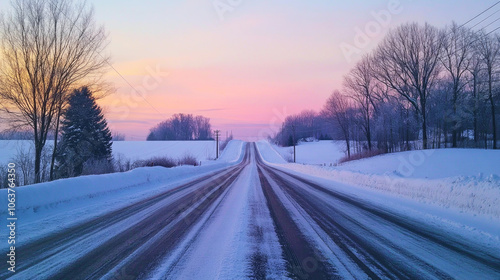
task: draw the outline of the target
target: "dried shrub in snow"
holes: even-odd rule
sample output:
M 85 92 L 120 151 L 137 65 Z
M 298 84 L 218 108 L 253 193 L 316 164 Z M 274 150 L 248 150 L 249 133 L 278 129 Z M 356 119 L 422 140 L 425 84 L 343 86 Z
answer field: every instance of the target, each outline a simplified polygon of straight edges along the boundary
M 184 155 L 179 161 L 179 165 L 189 165 L 198 166 L 198 162 L 196 158 L 194 156 L 190 155 Z

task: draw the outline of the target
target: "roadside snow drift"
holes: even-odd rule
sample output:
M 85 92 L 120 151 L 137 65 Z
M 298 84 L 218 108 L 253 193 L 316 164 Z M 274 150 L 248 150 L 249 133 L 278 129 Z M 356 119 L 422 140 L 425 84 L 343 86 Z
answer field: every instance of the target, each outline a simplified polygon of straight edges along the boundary
M 338 166 L 326 167 L 288 163 L 284 163 L 283 159 L 278 157 L 272 146 L 267 141 L 262 141 L 256 144 L 264 160 L 277 167 L 291 170 L 303 175 L 309 175 L 380 191 L 426 203 L 492 218 L 500 219 L 500 151 L 493 150 L 463 149 L 421 150 L 382 155 L 371 158 L 348 162 Z
M 16 192 L 18 199 L 16 205 L 18 210 L 26 210 L 30 209 L 36 212 L 41 207 L 52 208 L 62 203 L 80 199 L 86 199 L 110 193 L 117 190 L 130 188 L 153 183 L 169 182 L 196 174 L 202 174 L 224 168 L 241 160 L 243 142 L 238 140 L 234 140 L 229 143 L 220 160 L 197 167 L 191 166 L 181 166 L 173 168 L 153 167 L 138 168 L 127 172 L 98 175 L 91 175 L 59 180 L 16 188 Z M 0 192 L 6 194 L 2 196 L 0 208 L 0 213 L 5 213 L 7 208 L 6 204 L 7 190 L 3 188 Z
M 67 223 L 68 221 L 75 222 L 83 220 L 89 217 L 98 215 L 102 211 L 108 211 L 112 208 L 118 208 L 134 201 L 152 196 L 157 193 L 170 189 L 180 184 L 229 167 L 241 161 L 243 157 L 243 141 L 233 140 L 227 146 L 219 160 L 205 163 L 200 166 L 181 166 L 173 168 L 153 167 L 138 168 L 127 172 L 99 175 L 83 176 L 15 188 L 16 194 L 16 216 L 21 219 L 29 232 L 19 229 L 19 236 L 24 234 L 29 237 L 43 232 L 43 228 L 33 228 L 28 225 L 32 223 L 40 226 L 40 220 L 51 215 L 52 222 L 63 221 Z M 0 189 L 0 215 L 3 217 L 7 215 L 7 189 Z M 59 227 L 65 227 L 62 223 Z

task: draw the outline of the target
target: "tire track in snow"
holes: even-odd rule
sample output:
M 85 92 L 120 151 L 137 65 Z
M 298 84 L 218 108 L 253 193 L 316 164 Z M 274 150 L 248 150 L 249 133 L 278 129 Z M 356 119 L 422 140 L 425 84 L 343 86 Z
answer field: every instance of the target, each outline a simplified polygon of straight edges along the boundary
M 257 155 L 255 148 L 252 148 L 253 154 L 252 153 L 253 161 L 251 167 L 253 181 L 251 181 L 251 188 L 249 196 L 250 217 L 248 226 L 248 230 L 251 246 L 251 252 L 248 257 L 248 277 L 251 279 L 280 279 L 285 278 L 286 270 L 286 263 L 283 258 L 283 254 L 274 223 L 261 185 L 255 158 Z
M 259 179 L 264 192 L 268 207 L 270 210 L 282 248 L 287 265 L 289 277 L 293 279 L 339 279 L 340 277 L 335 274 L 335 268 L 331 267 L 329 263 L 325 261 L 324 256 L 321 256 L 316 249 L 301 231 L 284 205 L 283 205 L 268 179 L 264 174 L 264 168 L 258 159 Z M 254 144 L 254 148 L 257 155 L 258 152 Z

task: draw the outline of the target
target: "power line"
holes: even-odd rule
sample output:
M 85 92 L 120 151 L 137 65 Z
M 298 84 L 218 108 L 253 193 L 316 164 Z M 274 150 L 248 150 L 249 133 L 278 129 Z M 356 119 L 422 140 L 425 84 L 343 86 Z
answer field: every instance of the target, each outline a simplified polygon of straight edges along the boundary
M 475 27 L 488 19 L 500 11 L 500 9 L 496 11 L 487 17 L 477 23 L 471 27 L 470 27 L 471 29 Z
M 484 26 L 480 29 L 485 29 L 487 27 L 491 25 L 499 20 L 500 20 L 500 18 L 497 18 L 497 19 L 491 22 L 485 26 Z
M 486 34 L 486 36 L 490 34 L 499 29 L 500 29 L 500 27 L 498 27 L 494 29 Z
M 500 1 L 497 1 L 497 2 L 477 15 L 472 18 L 466 22 L 461 25 L 460 27 L 462 27 L 466 25 L 467 24 L 480 16 L 492 8 L 500 3 Z
M 461 25 L 457 28 L 459 29 L 463 27 L 470 22 L 500 3 L 500 1 L 497 1 L 497 2 L 480 13 Z M 480 38 L 479 36 L 472 40 L 465 46 L 460 47 L 455 51 L 461 51 L 465 49 L 466 47 L 471 46 L 477 41 L 481 39 Z M 477 23 L 473 26 L 469 28 L 470 30 L 479 24 L 483 22 L 499 11 L 498 9 L 497 11 Z M 482 27 L 481 28 L 480 30 L 485 30 L 483 29 L 491 25 L 497 21 L 500 20 L 500 18 L 497 18 L 497 19 Z M 498 27 L 489 32 L 485 34 L 478 34 L 481 36 L 487 36 L 497 30 L 500 29 L 500 27 Z M 446 34 L 445 33 L 445 37 L 451 34 L 451 31 Z
M 145 96 L 144 96 L 129 82 L 125 78 L 114 66 L 109 63 L 109 61 L 106 61 L 107 64 L 131 87 L 138 95 L 142 97 L 147 104 L 159 114 L 166 118 L 166 116 L 160 112 L 147 100 Z M 104 57 L 100 56 L 102 55 L 98 53 L 99 56 L 104 59 Z

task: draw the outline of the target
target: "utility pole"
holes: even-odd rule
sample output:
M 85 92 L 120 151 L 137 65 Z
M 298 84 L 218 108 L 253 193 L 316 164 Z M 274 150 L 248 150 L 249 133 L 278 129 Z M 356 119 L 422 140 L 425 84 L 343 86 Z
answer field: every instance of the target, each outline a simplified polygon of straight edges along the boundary
M 219 155 L 219 138 L 220 130 L 216 130 L 214 131 L 216 138 L 216 159 L 218 159 Z

